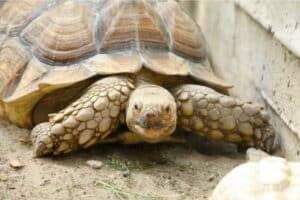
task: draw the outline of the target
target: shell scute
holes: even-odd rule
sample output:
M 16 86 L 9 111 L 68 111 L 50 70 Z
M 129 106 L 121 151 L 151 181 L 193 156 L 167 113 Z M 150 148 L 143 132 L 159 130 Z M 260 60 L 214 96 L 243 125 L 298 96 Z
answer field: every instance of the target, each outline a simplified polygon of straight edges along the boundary
M 9 1 L 4 2 L 0 9 L 0 32 L 9 32 L 7 33 L 14 32 L 18 32 L 35 17 L 36 17 L 41 10 L 45 7 L 47 6 L 47 4 L 48 0 L 24 0 L 16 2 L 17 1 L 13 1 L 7 0 Z
M 12 88 L 15 83 L 16 80 L 23 71 L 26 65 L 30 58 L 29 54 L 23 46 L 15 39 L 7 39 L 3 44 L 0 50 L 0 97 L 3 97 L 7 95 L 9 90 Z
M 172 1 L 162 2 L 159 1 L 156 7 L 157 12 L 159 13 L 165 23 L 168 30 L 170 40 L 169 48 L 173 51 L 180 54 L 197 59 L 200 59 L 206 57 L 206 52 L 204 39 L 199 27 L 193 20 L 193 19 L 184 12 L 177 3 Z
M 94 12 L 90 7 L 84 4 L 71 1 L 67 1 L 62 4 L 56 6 L 43 14 L 27 26 L 25 30 L 21 34 L 21 38 L 25 41 L 31 44 L 32 48 L 37 56 L 42 60 L 49 62 L 68 62 L 79 58 L 89 53 L 96 51 L 96 46 L 94 40 L 94 33 L 93 24 Z

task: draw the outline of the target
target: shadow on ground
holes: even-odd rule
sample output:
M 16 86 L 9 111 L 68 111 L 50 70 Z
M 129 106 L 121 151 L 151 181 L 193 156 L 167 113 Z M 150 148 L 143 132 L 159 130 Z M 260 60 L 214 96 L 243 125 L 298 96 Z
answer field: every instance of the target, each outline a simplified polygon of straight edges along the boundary
M 218 155 L 206 155 L 188 146 L 175 144 L 145 145 L 128 146 L 122 145 L 102 145 L 86 150 L 77 152 L 68 156 L 58 157 L 48 157 L 40 159 L 32 158 L 31 149 L 31 145 L 26 143 L 29 132 L 28 130 L 20 129 L 4 121 L 0 121 L 0 200 L 5 199 L 11 199 L 15 200 L 20 199 L 50 199 L 63 200 L 74 199 L 78 200 L 83 199 L 140 199 L 156 199 L 207 199 L 212 190 L 220 179 L 232 168 L 244 161 L 244 156 L 240 154 Z M 18 159 L 24 162 L 25 166 L 21 169 L 14 169 L 9 166 L 9 159 Z M 90 159 L 102 161 L 104 165 L 101 169 L 93 169 L 85 163 Z

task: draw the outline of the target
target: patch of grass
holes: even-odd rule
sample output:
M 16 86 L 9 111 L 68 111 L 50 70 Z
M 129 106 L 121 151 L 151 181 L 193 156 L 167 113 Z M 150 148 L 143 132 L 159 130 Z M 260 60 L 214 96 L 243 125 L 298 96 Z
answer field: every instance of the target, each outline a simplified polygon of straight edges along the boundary
M 215 171 L 212 165 L 208 163 L 202 163 L 199 165 L 195 165 L 191 162 L 184 163 L 176 161 L 176 157 L 175 155 L 171 155 L 169 156 L 165 156 L 164 158 L 167 165 L 173 166 L 177 168 L 181 171 L 186 171 L 191 170 L 192 172 L 199 171 L 205 172 L 209 174 L 216 174 L 217 177 L 219 174 L 219 172 Z
M 134 192 L 128 191 L 123 188 L 118 186 L 111 181 L 108 181 L 94 180 L 93 184 L 96 186 L 102 187 L 103 188 L 111 193 L 113 193 L 118 199 L 125 200 L 129 199 L 146 200 L 154 200 L 173 199 L 183 199 L 181 198 L 185 195 L 184 194 L 170 195 L 161 195 L 145 194 Z
M 111 168 L 122 171 L 128 171 L 134 169 L 145 169 L 145 165 L 144 167 L 140 162 L 136 161 L 132 161 L 124 160 L 120 158 L 115 154 L 108 156 L 108 164 Z

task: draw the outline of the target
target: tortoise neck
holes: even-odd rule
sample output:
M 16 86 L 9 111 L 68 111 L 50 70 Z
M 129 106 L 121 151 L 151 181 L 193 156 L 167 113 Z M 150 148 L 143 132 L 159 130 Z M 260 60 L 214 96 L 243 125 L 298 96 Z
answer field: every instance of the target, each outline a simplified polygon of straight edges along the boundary
M 186 77 L 178 76 L 165 75 L 156 73 L 151 71 L 147 69 L 142 69 L 142 70 L 138 72 L 135 76 L 136 82 L 138 86 L 145 85 L 157 85 L 165 87 L 173 86 L 178 84 L 186 82 Z

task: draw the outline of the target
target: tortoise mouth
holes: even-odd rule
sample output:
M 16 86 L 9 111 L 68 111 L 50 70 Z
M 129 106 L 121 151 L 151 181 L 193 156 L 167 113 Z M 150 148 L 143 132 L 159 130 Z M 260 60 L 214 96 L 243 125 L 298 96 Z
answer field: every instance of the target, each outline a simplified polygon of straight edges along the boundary
M 143 124 L 139 124 L 141 123 L 137 122 L 132 126 L 131 127 L 131 131 L 132 131 L 137 134 L 145 141 L 151 143 L 156 143 L 161 141 L 171 135 L 175 130 L 176 126 L 170 125 L 169 126 L 162 124 L 164 123 L 159 122 L 156 124 L 151 124 L 151 126 L 150 127 L 148 123 L 146 126 Z
M 153 130 L 157 129 L 161 129 L 165 127 L 165 125 L 160 121 L 159 120 L 153 121 L 140 120 L 136 122 L 136 125 L 142 128 L 147 129 L 153 129 Z

